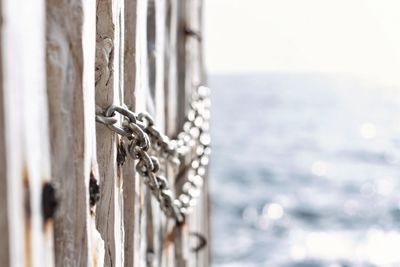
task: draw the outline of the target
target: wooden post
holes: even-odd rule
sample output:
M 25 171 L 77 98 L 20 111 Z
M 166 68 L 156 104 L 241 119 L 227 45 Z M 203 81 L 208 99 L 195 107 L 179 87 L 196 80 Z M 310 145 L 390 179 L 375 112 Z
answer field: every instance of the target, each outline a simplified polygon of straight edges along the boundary
M 95 106 L 106 108 L 112 104 L 126 105 L 130 110 L 137 112 L 146 111 L 154 117 L 157 128 L 174 138 L 181 130 L 193 89 L 205 82 L 202 60 L 201 29 L 201 12 L 202 0 L 182 1 L 174 0 L 42 0 L 29 2 L 20 0 L 1 0 L 0 11 L 2 22 L 0 40 L 0 184 L 0 230 L 3 234 L 0 244 L 0 266 L 111 266 L 140 267 L 149 266 L 174 267 L 209 266 L 209 249 L 192 252 L 191 233 L 195 232 L 209 238 L 208 205 L 208 192 L 206 186 L 193 213 L 188 216 L 185 224 L 178 226 L 160 210 L 159 204 L 134 168 L 136 162 L 128 156 L 121 161 L 121 150 L 126 140 L 103 125 L 95 123 Z M 181 181 L 176 180 L 176 173 L 167 161 L 161 160 L 161 168 L 175 194 L 179 193 Z
M 188 2 L 188 5 L 185 13 L 186 19 L 184 33 L 185 31 L 185 47 L 186 55 L 185 77 L 186 95 L 187 93 L 186 104 L 191 94 L 190 88 L 196 88 L 197 86 L 206 84 L 205 72 L 203 62 L 203 47 L 202 43 L 203 39 L 202 20 L 202 0 L 193 0 Z M 208 267 L 210 262 L 210 228 L 209 230 L 210 220 L 208 183 L 207 178 L 204 182 L 204 187 L 198 201 L 196 208 L 193 210 L 193 214 L 189 217 L 188 226 L 191 232 L 204 236 L 208 243 L 206 247 L 200 251 L 192 252 L 192 256 L 190 257 L 189 266 Z
M 98 124 L 96 128 L 97 138 L 97 155 L 100 173 L 100 200 L 97 208 L 96 225 L 105 243 L 105 266 L 122 266 L 123 262 L 123 236 L 124 232 L 123 221 L 123 197 L 122 193 L 123 179 L 119 166 L 117 166 L 117 149 L 122 139 L 115 133 L 110 131 L 106 126 Z M 124 2 L 119 0 L 97 0 L 96 21 L 96 104 L 104 109 L 112 104 L 121 104 L 123 92 L 122 72 L 123 68 L 123 55 L 122 51 L 123 45 L 123 6 Z
M 4 65 L 0 64 L 0 78 L 1 82 L 0 87 L 0 115 L 0 130 L 0 151 L 0 182 L 2 185 L 0 188 L 0 232 L 4 234 L 2 239 L 0 241 L 0 261 L 6 266 L 10 266 L 10 231 L 8 213 L 8 208 L 9 204 L 8 197 L 8 183 L 7 179 L 6 146 L 5 119 L 4 92 L 3 71 L 3 66 Z M 3 58 L 3 49 L 2 34 L 1 32 L 0 45 L 0 55 L 1 61 Z
M 139 266 L 140 236 L 140 212 L 141 208 L 140 197 L 140 182 L 134 170 L 134 160 L 127 156 L 125 164 L 122 166 L 123 188 L 123 199 L 124 205 L 123 210 L 124 244 L 124 267 Z M 124 90 L 123 99 L 124 102 L 130 110 L 135 110 L 135 85 L 137 73 L 136 57 L 137 13 L 137 8 L 138 2 L 135 0 L 125 0 L 124 7 L 124 16 L 123 61 L 123 86 Z
M 98 170 L 96 161 L 95 130 L 94 82 L 95 54 L 95 2 L 91 0 L 75 0 L 69 1 L 47 0 L 47 82 L 49 97 L 51 151 L 53 180 L 56 187 L 59 200 L 59 205 L 55 222 L 55 250 L 56 266 L 103 266 L 104 250 L 104 244 L 95 228 L 94 221 L 96 211 L 94 205 L 98 196 Z
M 28 2 L 17 0 L 2 0 L 1 5 L 2 28 L 1 33 L 1 77 L 0 108 L 1 112 L 0 127 L 0 164 L 1 196 L 2 200 L 0 206 L 0 226 L 2 233 L 0 259 L 1 264 L 7 266 L 51 266 L 53 262 L 53 221 L 47 205 L 52 205 L 49 181 L 51 177 L 50 172 L 49 140 L 46 84 L 45 79 L 45 1 Z

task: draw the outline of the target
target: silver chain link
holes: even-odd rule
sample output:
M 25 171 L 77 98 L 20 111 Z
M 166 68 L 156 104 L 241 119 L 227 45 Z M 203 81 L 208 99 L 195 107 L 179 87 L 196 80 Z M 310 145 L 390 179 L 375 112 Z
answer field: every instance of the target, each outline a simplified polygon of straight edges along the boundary
M 155 127 L 153 118 L 148 114 L 144 112 L 137 114 L 131 111 L 125 106 L 112 105 L 105 110 L 96 105 L 96 121 L 105 125 L 113 131 L 129 139 L 128 152 L 132 158 L 137 160 L 136 167 L 136 171 L 142 176 L 145 183 L 159 203 L 162 211 L 168 216 L 173 218 L 179 223 L 183 222 L 185 214 L 191 211 L 201 193 L 209 161 L 210 149 L 209 121 L 210 115 L 210 109 L 209 88 L 200 85 L 194 93 L 186 119 L 182 131 L 178 134 L 176 139 L 171 139 L 165 135 Z M 178 190 L 179 196 L 175 198 L 166 178 L 158 174 L 160 171 L 160 160 L 165 160 L 180 168 L 185 156 L 190 156 L 191 160 L 182 187 Z M 122 116 L 123 120 L 119 123 L 117 112 Z M 158 156 L 149 155 L 151 149 L 153 154 Z

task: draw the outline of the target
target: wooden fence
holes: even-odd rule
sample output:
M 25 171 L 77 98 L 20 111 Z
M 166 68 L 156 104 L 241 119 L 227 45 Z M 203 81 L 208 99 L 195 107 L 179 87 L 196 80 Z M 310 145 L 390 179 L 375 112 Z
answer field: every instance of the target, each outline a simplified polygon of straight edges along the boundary
M 207 181 L 197 206 L 184 225 L 177 226 L 161 212 L 157 203 L 134 170 L 133 160 L 128 157 L 122 166 L 117 164 L 117 152 L 121 137 L 95 121 L 95 105 L 106 107 L 112 104 L 126 104 L 131 110 L 148 112 L 156 118 L 157 125 L 170 137 L 176 135 L 183 123 L 193 88 L 205 83 L 202 58 L 202 30 L 201 26 L 202 0 L 37 0 L 33 1 L 13 0 L 1 0 L 0 69 L 0 217 L 0 266 L 209 266 L 209 247 L 194 251 L 199 235 L 209 238 Z M 169 183 L 175 186 L 174 176 L 169 175 Z

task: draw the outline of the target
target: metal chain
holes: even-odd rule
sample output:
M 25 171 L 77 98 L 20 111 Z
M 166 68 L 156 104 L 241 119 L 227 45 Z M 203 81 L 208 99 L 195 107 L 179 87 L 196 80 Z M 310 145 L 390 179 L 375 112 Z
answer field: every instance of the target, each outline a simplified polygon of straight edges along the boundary
M 148 114 L 143 112 L 138 114 L 131 111 L 125 106 L 112 105 L 105 110 L 96 105 L 96 121 L 105 125 L 113 131 L 129 139 L 128 152 L 131 157 L 138 160 L 136 164 L 136 170 L 143 178 L 145 183 L 148 187 L 159 203 L 161 209 L 167 216 L 172 217 L 179 223 L 182 222 L 186 213 L 190 212 L 201 192 L 205 177 L 210 153 L 210 137 L 208 132 L 209 128 L 210 111 L 209 88 L 203 86 L 199 86 L 193 96 L 187 116 L 181 132 L 177 135 L 177 139 L 171 139 L 165 135 L 155 127 L 153 118 Z M 174 198 L 171 190 L 165 177 L 158 174 L 160 170 L 160 159 L 166 160 L 177 166 L 181 165 L 180 159 L 189 155 L 193 156 L 187 171 L 187 175 L 179 194 L 178 198 Z M 118 112 L 123 118 L 119 125 L 117 114 Z M 150 149 L 153 150 L 158 157 L 150 155 Z

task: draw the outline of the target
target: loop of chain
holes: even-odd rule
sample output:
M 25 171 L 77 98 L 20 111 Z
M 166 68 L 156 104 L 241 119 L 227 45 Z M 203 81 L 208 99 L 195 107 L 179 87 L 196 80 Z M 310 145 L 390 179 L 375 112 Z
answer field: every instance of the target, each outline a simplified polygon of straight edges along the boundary
M 209 128 L 210 107 L 209 92 L 208 87 L 200 86 L 194 94 L 182 131 L 177 135 L 177 139 L 171 139 L 162 133 L 155 127 L 153 118 L 148 114 L 144 112 L 137 114 L 131 111 L 125 106 L 112 105 L 105 110 L 96 105 L 96 121 L 104 124 L 113 131 L 127 138 L 130 142 L 128 146 L 128 152 L 131 157 L 138 160 L 135 169 L 142 176 L 145 183 L 159 203 L 161 209 L 166 215 L 174 218 L 179 223 L 183 221 L 183 214 L 190 212 L 192 208 L 196 203 L 196 199 L 200 195 L 207 169 L 210 152 L 210 137 L 208 132 Z M 151 148 L 159 157 L 173 163 L 176 167 L 181 164 L 181 158 L 191 153 L 192 157 L 187 173 L 187 177 L 179 191 L 179 197 L 174 199 L 172 191 L 169 186 L 166 178 L 158 174 L 160 167 L 159 159 L 148 152 Z M 123 119 L 119 126 L 116 112 L 122 115 Z

